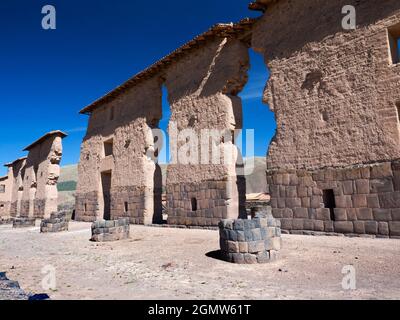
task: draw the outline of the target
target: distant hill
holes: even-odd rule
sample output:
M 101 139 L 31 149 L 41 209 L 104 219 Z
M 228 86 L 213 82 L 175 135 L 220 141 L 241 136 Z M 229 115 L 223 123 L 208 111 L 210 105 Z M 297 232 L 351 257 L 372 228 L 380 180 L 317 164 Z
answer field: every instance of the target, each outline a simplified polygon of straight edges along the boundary
M 61 168 L 61 173 L 60 178 L 58 183 L 59 197 L 59 204 L 64 208 L 68 208 L 74 205 L 75 199 L 74 195 L 75 193 L 78 178 L 78 174 L 77 165 L 69 165 Z M 264 193 L 267 191 L 266 178 L 266 157 L 254 157 L 254 169 L 251 175 L 246 177 L 247 193 Z M 162 171 L 163 179 L 164 186 L 166 182 L 166 175 L 167 165 L 163 164 L 165 165 L 160 165 Z M 252 159 L 248 159 L 248 161 Z

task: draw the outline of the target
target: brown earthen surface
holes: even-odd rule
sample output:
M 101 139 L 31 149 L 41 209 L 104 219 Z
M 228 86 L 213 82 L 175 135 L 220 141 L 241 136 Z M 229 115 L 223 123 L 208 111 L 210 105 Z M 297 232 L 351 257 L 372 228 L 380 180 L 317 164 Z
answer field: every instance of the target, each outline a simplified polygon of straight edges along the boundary
M 0 266 L 13 279 L 18 280 L 24 291 L 43 292 L 41 284 L 43 278 L 42 269 L 49 265 L 56 267 L 57 291 L 47 292 L 52 299 L 229 299 L 249 300 L 254 299 L 399 299 L 400 247 L 397 240 L 335 237 L 321 237 L 282 235 L 283 243 L 279 260 L 263 265 L 236 265 L 205 256 L 219 248 L 218 231 L 192 230 L 131 226 L 131 238 L 118 242 L 97 244 L 88 241 L 91 236 L 90 223 L 71 222 L 69 233 L 40 234 L 38 229 L 14 230 L 9 226 L 0 226 L 0 241 L 1 245 Z M 356 272 L 356 290 L 342 290 L 343 266 L 354 265 Z

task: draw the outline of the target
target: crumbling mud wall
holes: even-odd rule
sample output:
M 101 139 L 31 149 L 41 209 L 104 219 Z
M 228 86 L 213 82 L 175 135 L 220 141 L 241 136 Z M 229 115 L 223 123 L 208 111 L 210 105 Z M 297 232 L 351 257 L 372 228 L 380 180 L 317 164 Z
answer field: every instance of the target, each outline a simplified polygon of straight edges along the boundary
M 263 17 L 254 27 L 252 44 L 255 49 L 264 54 L 271 76 L 264 94 L 264 99 L 276 115 L 277 131 L 267 156 L 268 173 L 275 216 L 283 219 L 282 228 L 289 230 L 307 230 L 363 234 L 367 233 L 385 236 L 399 236 L 399 225 L 397 211 L 399 207 L 400 194 L 396 186 L 398 165 L 394 160 L 400 158 L 399 106 L 400 92 L 400 64 L 394 64 L 392 59 L 393 45 L 392 37 L 400 25 L 400 2 L 395 0 L 379 1 L 369 0 L 359 1 L 353 0 L 321 1 L 317 0 L 301 1 L 281 0 L 277 1 L 259 0 L 259 4 L 270 2 Z M 346 5 L 352 5 L 356 8 L 357 30 L 343 30 L 342 25 L 342 8 Z
M 117 98 L 104 104 L 91 113 L 87 133 L 81 147 L 81 154 L 79 166 L 79 177 L 76 198 L 76 220 L 92 222 L 101 219 L 109 220 L 125 217 L 130 219 L 131 223 L 142 224 L 151 224 L 156 216 L 162 216 L 154 210 L 154 174 L 156 170 L 156 165 L 151 157 L 154 147 L 154 139 L 151 129 L 157 126 L 162 116 L 162 97 L 161 82 L 158 77 L 153 77 L 128 90 Z
M 66 135 L 58 130 L 47 134 L 23 150 L 29 152 L 26 162 L 23 185 L 23 190 L 21 204 L 21 217 L 49 218 L 52 212 L 57 212 L 58 206 L 58 195 L 57 184 L 60 173 L 60 164 L 62 156 L 62 140 Z
M 0 177 L 0 220 L 2 219 L 6 219 L 10 217 L 11 198 L 12 182 L 12 169 L 8 167 L 8 172 L 6 176 L 2 177 Z
M 172 160 L 167 170 L 167 201 L 168 223 L 185 225 L 216 226 L 221 219 L 229 218 L 234 219 L 239 217 L 239 205 L 244 215 L 245 203 L 240 204 L 239 199 L 244 200 L 238 193 L 246 191 L 238 189 L 239 180 L 236 175 L 236 164 L 238 153 L 233 143 L 233 130 L 242 128 L 242 109 L 241 100 L 237 95 L 247 82 L 247 72 L 249 65 L 248 48 L 246 44 L 237 39 L 217 37 L 202 47 L 176 63 L 169 68 L 166 74 L 166 84 L 171 110 L 169 129 L 170 143 L 172 147 Z M 205 129 L 223 132 L 225 137 L 217 136 L 218 140 L 202 139 Z M 217 161 L 213 161 L 213 156 L 212 142 L 221 154 Z M 191 141 L 192 137 L 185 138 L 184 130 L 196 133 L 195 141 Z M 196 155 L 188 161 L 184 160 L 187 154 L 182 152 L 186 143 L 190 156 Z M 209 156 L 202 159 L 204 153 Z M 230 151 L 225 155 L 225 149 Z
M 6 165 L 11 169 L 12 175 L 11 179 L 12 179 L 10 212 L 10 216 L 14 218 L 20 216 L 21 210 L 21 203 L 23 191 L 23 185 L 25 170 L 26 161 L 26 157 L 16 160 L 12 163 Z

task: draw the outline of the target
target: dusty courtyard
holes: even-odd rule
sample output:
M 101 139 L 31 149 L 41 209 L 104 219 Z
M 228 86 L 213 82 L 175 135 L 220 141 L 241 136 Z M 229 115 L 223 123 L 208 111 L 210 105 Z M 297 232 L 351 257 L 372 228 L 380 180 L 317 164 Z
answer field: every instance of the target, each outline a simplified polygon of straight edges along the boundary
M 240 299 L 400 299 L 400 240 L 333 237 L 283 236 L 284 245 L 280 260 L 266 265 L 233 265 L 208 256 L 218 249 L 218 231 L 159 228 L 131 226 L 131 238 L 125 241 L 99 244 L 90 242 L 90 224 L 73 222 L 70 226 L 70 231 L 56 234 L 39 234 L 39 227 L 15 230 L 8 226 L 0 226 L 0 271 L 5 271 L 10 279 L 18 281 L 24 290 L 36 293 L 47 292 L 42 289 L 43 269 L 47 264 L 56 268 L 57 289 L 48 293 L 53 299 Z M 352 265 L 356 268 L 357 289 L 353 291 L 343 291 L 341 283 L 344 276 L 341 272 L 344 265 Z

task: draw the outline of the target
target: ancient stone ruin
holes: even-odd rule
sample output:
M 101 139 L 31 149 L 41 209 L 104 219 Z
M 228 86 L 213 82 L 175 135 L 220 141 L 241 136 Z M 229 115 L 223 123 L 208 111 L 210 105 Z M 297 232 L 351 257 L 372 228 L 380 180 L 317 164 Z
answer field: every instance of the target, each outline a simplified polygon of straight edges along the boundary
M 60 173 L 60 165 L 62 154 L 62 139 L 67 135 L 60 131 L 53 131 L 46 134 L 23 150 L 28 152 L 28 156 L 18 159 L 11 163 L 5 165 L 8 169 L 8 175 L 0 179 L 0 216 L 6 219 L 15 218 L 49 218 L 51 213 L 57 212 L 58 206 L 58 197 L 57 184 Z
M 65 231 L 68 231 L 69 223 L 69 217 L 67 212 L 58 212 L 56 213 L 52 213 L 49 219 L 43 219 L 41 222 L 40 232 L 43 233 L 53 233 Z
M 123 240 L 129 238 L 130 228 L 130 220 L 127 218 L 121 218 L 117 220 L 111 220 L 107 221 L 105 220 L 101 220 L 97 221 L 92 224 L 92 234 L 91 241 L 98 242 L 105 242 Z
M 265 263 L 276 260 L 282 244 L 280 222 L 273 218 L 271 213 L 264 212 L 262 210 L 256 213 L 255 219 L 244 219 L 234 220 L 230 219 L 222 220 L 219 225 L 220 231 L 220 245 L 222 257 L 225 261 L 241 264 L 246 264 Z
M 26 217 L 22 218 L 14 218 L 12 219 L 13 223 L 13 228 L 26 228 L 35 227 L 36 223 L 36 218 L 33 218 Z

